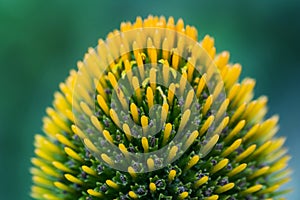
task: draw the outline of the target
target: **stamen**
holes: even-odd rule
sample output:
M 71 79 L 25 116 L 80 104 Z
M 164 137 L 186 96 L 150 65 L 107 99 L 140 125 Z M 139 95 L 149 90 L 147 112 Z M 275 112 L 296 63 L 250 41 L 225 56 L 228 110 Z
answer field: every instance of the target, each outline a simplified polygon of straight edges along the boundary
M 84 138 L 84 143 L 88 148 L 89 149 L 94 152 L 96 153 L 100 152 L 99 151 L 95 145 L 87 138 Z
M 266 142 L 259 147 L 251 156 L 251 158 L 253 158 L 265 152 L 266 149 L 271 145 L 272 141 L 268 141 Z
M 187 73 L 185 72 L 183 72 L 181 77 L 180 80 L 179 84 L 180 94 L 183 95 L 185 90 L 186 90 L 187 78 Z
M 206 100 L 205 104 L 204 104 L 202 112 L 203 116 L 205 116 L 210 108 L 213 102 L 213 97 L 211 94 Z
M 70 174 L 66 174 L 64 175 L 67 180 L 73 183 L 75 183 L 81 185 L 84 183 L 79 179 Z
M 218 134 L 220 134 L 223 129 L 227 126 L 229 121 L 229 117 L 225 117 L 219 125 L 215 130 L 213 134 L 213 135 Z
M 151 88 L 152 87 L 147 87 L 147 94 L 146 95 L 148 104 L 148 108 L 151 109 L 154 103 L 153 104 L 154 95 L 153 97 L 153 92 Z
M 154 164 L 155 166 L 154 161 L 152 158 L 148 158 L 147 161 L 147 165 L 149 170 L 153 170 L 154 168 Z
M 51 163 L 53 164 L 52 165 L 56 168 L 64 172 L 73 173 L 75 172 L 68 167 L 60 162 L 56 161 L 55 161 Z
M 51 187 L 52 186 L 52 182 L 51 181 L 41 177 L 37 176 L 33 176 L 33 178 L 32 179 L 35 184 L 44 185 L 42 186 Z
M 141 123 L 144 135 L 146 135 L 148 128 L 148 116 L 147 118 L 144 114 L 141 118 Z
M 189 109 L 187 110 L 183 113 L 183 114 L 181 118 L 180 124 L 177 132 L 179 132 L 179 133 L 183 130 L 186 125 L 186 124 L 189 119 L 191 112 Z
M 216 119 L 219 119 L 227 110 L 227 108 L 229 104 L 229 99 L 228 99 L 224 100 L 224 101 L 219 108 L 219 109 L 216 115 Z
M 261 188 L 262 190 L 263 185 L 258 184 L 256 185 L 255 185 L 249 188 L 242 192 L 240 193 L 244 195 L 245 195 L 254 193 L 260 190 Z
M 248 164 L 245 163 L 241 164 L 233 169 L 227 174 L 229 178 L 230 177 L 235 176 L 237 174 L 241 172 L 246 169 L 247 165 Z
M 229 142 L 234 136 L 235 138 L 235 134 L 236 136 L 244 127 L 246 123 L 246 122 L 247 121 L 243 120 L 239 122 L 232 131 L 228 134 L 224 140 L 225 143 Z
M 97 176 L 97 172 L 91 168 L 85 165 L 83 165 L 82 168 L 82 170 L 88 174 L 93 176 Z
M 112 137 L 111 136 L 110 132 L 107 130 L 105 130 L 101 133 L 103 133 L 103 135 L 108 142 L 112 144 L 113 144 L 114 141 Z
M 74 190 L 68 186 L 62 183 L 57 181 L 58 182 L 54 182 L 54 184 L 57 188 L 62 190 L 65 191 L 70 192 L 74 192 Z
M 155 91 L 156 89 L 156 72 L 155 68 L 151 68 L 150 71 L 150 85 L 152 89 L 152 91 Z
M 225 167 L 229 162 L 229 160 L 228 159 L 224 159 L 222 160 L 218 163 L 212 168 L 211 173 L 213 174 L 219 171 Z
M 170 123 L 168 123 L 165 125 L 163 139 L 162 144 L 165 145 L 169 139 L 172 129 L 172 124 Z
M 194 186 L 196 189 L 199 188 L 199 187 L 207 182 L 209 178 L 208 176 L 205 176 L 203 177 L 197 181 L 195 182 Z
M 149 186 L 151 192 L 155 192 L 156 191 L 156 187 L 155 183 L 150 183 Z
M 169 105 L 173 105 L 173 101 L 176 88 L 175 84 L 173 83 L 171 83 L 168 90 L 168 101 Z
M 138 198 L 137 194 L 132 191 L 131 190 L 128 194 L 131 198 L 136 199 Z
M 41 166 L 41 170 L 46 174 L 57 178 L 61 178 L 61 174 L 56 171 L 51 167 L 45 166 Z
M 119 187 L 114 181 L 110 180 L 106 180 L 106 184 L 110 187 L 116 189 L 120 188 Z
M 167 160 L 168 162 L 172 161 L 175 157 L 177 153 L 178 149 L 178 147 L 176 146 L 172 146 L 169 153 Z
M 110 109 L 110 116 L 114 123 L 119 127 L 121 127 L 121 126 L 118 115 L 117 114 L 115 110 L 114 109 Z
M 198 131 L 196 131 L 192 132 L 192 133 L 187 140 L 185 144 L 185 148 L 186 148 L 190 147 L 197 137 L 198 137 L 199 133 Z
M 203 200 L 216 200 L 220 197 L 217 195 L 213 195 L 211 196 L 207 197 Z
M 177 49 L 173 49 L 172 58 L 172 67 L 176 70 L 178 70 L 179 60 L 179 54 Z
M 61 134 L 57 134 L 55 135 L 57 139 L 60 143 L 61 143 L 74 149 L 76 149 L 76 146 L 69 140 L 63 135 Z
M 217 98 L 222 90 L 223 88 L 223 82 L 221 81 L 219 81 L 217 85 L 214 89 L 214 90 L 213 94 L 212 94 L 215 99 L 217 99 Z
M 122 153 L 128 158 L 128 151 L 125 145 L 123 144 L 119 144 L 119 148 Z
M 90 118 L 92 123 L 97 129 L 98 130 L 101 132 L 103 131 L 103 128 L 102 123 L 101 125 L 97 117 L 93 115 L 92 114 L 91 118 Z
M 271 193 L 279 189 L 280 187 L 280 185 L 276 184 L 274 185 L 269 187 L 258 192 L 258 194 L 264 194 Z
M 197 87 L 196 96 L 199 98 L 206 84 L 207 76 L 207 74 L 203 74 L 199 82 Z
M 270 168 L 269 166 L 264 166 L 266 167 L 263 167 L 260 169 L 256 171 L 249 176 L 248 175 L 249 180 L 251 180 L 257 177 L 261 176 L 266 173 L 267 173 Z
M 203 155 L 207 155 L 207 154 L 214 146 L 217 142 L 219 138 L 219 135 L 213 135 L 215 136 L 211 137 L 207 144 L 202 148 L 201 152 Z
M 238 139 L 234 141 L 230 146 L 226 148 L 221 155 L 222 157 L 226 157 L 232 153 L 234 151 L 241 145 L 242 141 L 242 139 Z
M 139 121 L 139 117 L 138 110 L 137 106 L 133 103 L 131 103 L 130 108 L 131 114 L 136 124 L 137 123 L 138 125 Z
M 148 141 L 149 140 L 145 137 L 142 137 L 142 145 L 145 153 L 149 152 L 148 151 L 149 146 Z
M 132 135 L 129 127 L 128 124 L 124 123 L 126 124 L 123 124 L 123 130 L 128 140 L 131 141 Z
M 169 57 L 170 48 L 169 50 L 170 45 L 169 42 L 167 38 L 164 38 L 162 46 L 162 58 L 165 60 L 167 60 Z
M 167 103 L 163 103 L 162 109 L 161 112 L 161 122 L 164 123 L 165 123 L 167 118 L 169 109 L 169 105 Z
M 246 103 L 244 103 L 240 105 L 232 116 L 230 120 L 230 124 L 234 123 L 244 112 L 246 108 Z
M 197 155 L 196 155 L 192 157 L 189 161 L 186 167 L 185 166 L 185 170 L 188 170 L 198 163 L 198 162 L 200 159 L 201 158 Z
M 256 144 L 254 144 L 249 147 L 242 153 L 235 158 L 236 162 L 240 162 L 241 161 L 245 158 L 247 157 L 254 152 L 256 148 Z
M 188 197 L 188 192 L 183 192 L 179 195 L 179 199 L 181 200 L 184 199 Z
M 141 88 L 140 90 L 139 81 L 138 79 L 135 75 L 132 79 L 132 82 L 133 88 L 135 91 L 135 93 L 137 97 L 138 102 L 141 103 L 142 99 Z
M 258 130 L 260 125 L 258 124 L 255 125 L 247 132 L 243 138 L 243 142 L 245 142 L 249 139 L 253 137 L 254 133 L 255 135 Z
M 176 175 L 176 170 L 170 170 L 168 177 L 169 182 L 173 181 Z
M 190 106 L 193 100 L 194 96 L 194 91 L 192 88 L 188 93 L 186 99 L 186 101 L 184 106 L 184 110 L 188 109 Z
M 128 172 L 134 179 L 136 177 L 136 173 L 133 167 L 129 166 L 131 167 L 128 167 Z
M 103 197 L 103 194 L 92 189 L 88 189 L 87 192 L 89 194 L 96 197 L 101 198 Z
M 195 69 L 194 65 L 195 67 L 195 59 L 193 57 L 189 57 L 188 59 L 187 66 L 187 78 L 190 83 L 192 82 L 194 70 Z
M 65 147 L 64 149 L 67 155 L 71 157 L 76 160 L 81 161 L 79 162 L 83 162 L 83 159 L 79 156 L 80 155 L 75 152 L 75 151 L 68 147 Z
M 164 84 L 167 85 L 169 84 L 169 72 L 170 74 L 169 69 L 169 64 L 167 60 L 164 60 L 163 63 L 163 76 Z
M 114 164 L 113 160 L 106 154 L 102 153 L 101 156 L 101 157 L 103 160 L 104 161 L 108 164 L 108 165 L 113 166 Z
M 227 191 L 232 189 L 233 187 L 234 189 L 235 184 L 233 183 L 229 183 L 225 185 L 218 188 L 215 192 L 219 194 L 222 193 L 227 192 Z
M 199 132 L 200 133 L 199 136 L 202 136 L 209 128 L 212 124 L 214 120 L 214 116 L 212 115 L 210 116 L 209 116 L 201 128 Z

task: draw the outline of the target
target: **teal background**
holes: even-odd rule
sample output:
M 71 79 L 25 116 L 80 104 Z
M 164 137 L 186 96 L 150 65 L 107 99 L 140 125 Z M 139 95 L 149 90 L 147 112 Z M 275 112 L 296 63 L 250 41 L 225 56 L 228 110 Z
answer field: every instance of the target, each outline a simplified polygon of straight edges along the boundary
M 186 23 L 198 27 L 200 38 L 209 33 L 215 38 L 217 51 L 227 50 L 231 51 L 231 62 L 241 62 L 243 68 L 242 77 L 250 76 L 257 80 L 256 91 L 256 96 L 264 94 L 269 97 L 269 115 L 278 113 L 281 117 L 279 135 L 288 137 L 286 144 L 293 158 L 289 164 L 294 170 L 293 181 L 288 185 L 294 188 L 294 192 L 287 197 L 293 200 L 299 197 L 300 163 L 298 159 L 300 136 L 300 80 L 300 43 L 299 39 L 300 31 L 300 2 L 295 0 L 229 1 L 220 0 L 212 1 L 160 1 L 156 0 L 122 1 L 77 1 L 55 0 L 50 1 L 36 0 L 0 0 L 0 110 L 0 199 L 30 199 L 29 194 L 31 183 L 31 178 L 29 172 L 30 164 L 30 158 L 33 154 L 33 138 L 35 133 L 41 133 L 41 120 L 45 113 L 45 108 L 51 105 L 54 91 L 58 89 L 58 84 L 68 76 L 69 70 L 76 67 L 76 62 L 82 58 L 88 47 L 96 45 L 98 38 L 105 38 L 107 33 L 119 27 L 120 22 L 127 20 L 133 21 L 139 15 L 144 17 L 149 14 L 158 15 L 173 16 L 177 19 L 182 16 Z

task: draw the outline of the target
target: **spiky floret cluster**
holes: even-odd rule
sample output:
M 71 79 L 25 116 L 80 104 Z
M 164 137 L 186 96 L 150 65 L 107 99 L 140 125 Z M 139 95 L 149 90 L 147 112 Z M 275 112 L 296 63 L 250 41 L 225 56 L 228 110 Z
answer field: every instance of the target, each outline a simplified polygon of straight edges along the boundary
M 227 97 L 220 107 L 220 111 L 226 116 L 217 128 L 221 133 L 209 139 L 204 136 L 215 118 L 210 112 L 210 108 L 215 98 L 216 93 L 209 94 L 206 88 L 206 74 L 201 75 L 196 73 L 192 66 L 185 60 L 175 55 L 176 48 L 171 52 L 162 52 L 155 44 L 167 45 L 171 40 L 163 37 L 158 43 L 155 38 L 150 38 L 151 48 L 138 50 L 124 56 L 111 66 L 97 85 L 97 95 L 95 102 L 98 116 L 91 116 L 94 124 L 105 131 L 104 137 L 124 151 L 139 152 L 153 151 L 163 146 L 174 137 L 180 121 L 185 120 L 183 116 L 178 115 L 178 111 L 184 102 L 173 97 L 169 91 L 174 85 L 170 84 L 170 88 L 160 88 L 147 83 L 131 99 L 130 113 L 134 121 L 143 125 L 148 124 L 147 112 L 152 104 L 163 104 L 168 112 L 164 129 L 158 134 L 152 137 L 132 138 L 129 129 L 120 130 L 116 128 L 117 119 L 113 109 L 109 107 L 110 96 L 114 83 L 122 77 L 122 72 L 151 61 L 160 62 L 180 72 L 194 89 L 200 106 L 199 111 L 201 122 L 199 130 L 192 134 L 191 146 L 180 158 L 162 169 L 145 173 L 136 173 L 137 169 L 129 168 L 128 172 L 124 172 L 113 169 L 107 163 L 114 162 L 108 157 L 103 157 L 105 164 L 94 157 L 80 139 L 85 132 L 75 125 L 72 109 L 72 101 L 74 85 L 78 74 L 72 70 L 66 81 L 60 84 L 60 91 L 55 93 L 53 107 L 47 109 L 43 128 L 45 135 L 37 134 L 35 138 L 35 157 L 31 159 L 34 166 L 31 170 L 34 184 L 32 188 L 31 196 L 36 199 L 191 199 L 205 199 L 209 200 L 222 199 L 280 199 L 280 195 L 286 191 L 279 191 L 280 186 L 289 180 L 289 169 L 286 168 L 289 157 L 283 147 L 284 139 L 273 137 L 277 130 L 277 115 L 265 120 L 267 98 L 263 97 L 253 100 L 253 90 L 255 83 L 254 79 L 247 78 L 239 82 L 239 76 L 241 72 L 241 65 L 228 63 L 230 54 L 226 51 L 216 55 L 213 38 L 206 36 L 200 43 L 214 61 L 219 70 L 223 80 Z M 138 17 L 135 23 L 121 23 L 121 32 L 143 27 L 169 28 L 180 32 L 197 41 L 197 30 L 193 27 L 184 25 L 181 18 L 176 24 L 171 16 L 167 21 L 164 17 L 154 17 L 150 16 L 144 20 Z M 85 58 L 85 62 L 78 62 L 78 68 L 96 68 L 97 51 L 90 49 Z M 213 147 L 211 151 L 202 159 L 199 149 L 206 146 Z M 91 113 L 83 102 L 81 109 L 86 113 Z M 108 34 L 108 38 L 117 35 L 119 31 Z M 153 160 L 147 164 L 149 168 L 154 164 Z M 172 151 L 170 156 L 176 152 Z

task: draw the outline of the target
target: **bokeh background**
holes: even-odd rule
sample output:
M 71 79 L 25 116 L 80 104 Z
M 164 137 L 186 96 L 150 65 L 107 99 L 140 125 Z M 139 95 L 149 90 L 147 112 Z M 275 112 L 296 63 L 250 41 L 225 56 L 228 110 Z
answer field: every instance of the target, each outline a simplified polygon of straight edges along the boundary
M 45 107 L 51 105 L 54 91 L 58 89 L 58 84 L 67 77 L 69 70 L 76 67 L 76 62 L 82 58 L 88 47 L 96 45 L 98 38 L 104 38 L 108 32 L 119 27 L 120 22 L 124 20 L 132 21 L 139 15 L 144 17 L 150 14 L 157 15 L 174 16 L 176 20 L 181 17 L 189 24 L 196 26 L 199 31 L 200 38 L 207 34 L 214 35 L 218 52 L 228 49 L 231 53 L 231 62 L 241 62 L 243 69 L 242 77 L 250 76 L 257 79 L 256 96 L 266 94 L 269 98 L 269 115 L 276 114 L 281 115 L 279 136 L 287 136 L 286 146 L 293 157 L 289 165 L 294 169 L 293 180 L 289 185 L 294 188 L 294 192 L 289 195 L 288 199 L 294 200 L 299 198 L 300 163 L 298 159 L 300 136 L 300 16 L 300 2 L 295 0 L 227 1 L 219 0 L 211 1 L 189 0 L 185 1 L 131 0 L 113 1 L 103 0 L 80 1 L 54 0 L 50 1 L 34 0 L 0 0 L 0 96 L 0 199 L 30 199 L 29 194 L 31 183 L 31 178 L 29 173 L 30 163 L 30 158 L 33 154 L 33 138 L 35 133 L 41 132 L 41 120 L 45 113 Z

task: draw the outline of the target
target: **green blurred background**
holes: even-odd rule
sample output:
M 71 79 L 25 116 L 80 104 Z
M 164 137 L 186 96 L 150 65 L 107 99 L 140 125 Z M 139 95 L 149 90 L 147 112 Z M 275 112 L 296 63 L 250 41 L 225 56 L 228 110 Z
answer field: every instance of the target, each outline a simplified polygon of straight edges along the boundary
M 179 17 L 183 18 L 185 22 L 198 28 L 200 37 L 209 34 L 215 37 L 218 53 L 222 50 L 230 50 L 232 62 L 240 62 L 243 66 L 243 77 L 248 76 L 256 78 L 257 82 L 256 89 L 256 96 L 264 94 L 269 97 L 269 115 L 278 113 L 281 117 L 279 135 L 288 137 L 286 144 L 289 148 L 293 158 L 289 164 L 294 169 L 293 180 L 289 185 L 296 191 L 289 195 L 289 199 L 299 199 L 300 163 L 298 159 L 300 136 L 300 44 L 300 2 L 295 0 L 243 1 L 174 1 L 160 1 L 156 0 L 142 1 L 76 1 L 54 0 L 50 1 L 36 0 L 0 0 L 0 95 L 0 199 L 30 199 L 29 194 L 31 182 L 29 171 L 30 165 L 30 158 L 33 154 L 33 137 L 35 133 L 39 133 L 42 125 L 41 120 L 45 113 L 45 107 L 51 105 L 54 91 L 58 89 L 58 84 L 67 77 L 69 70 L 76 67 L 76 62 L 82 58 L 88 47 L 96 45 L 98 38 L 104 38 L 108 32 L 119 27 L 120 22 L 127 20 L 133 21 L 139 15 L 144 17 L 149 14 Z

